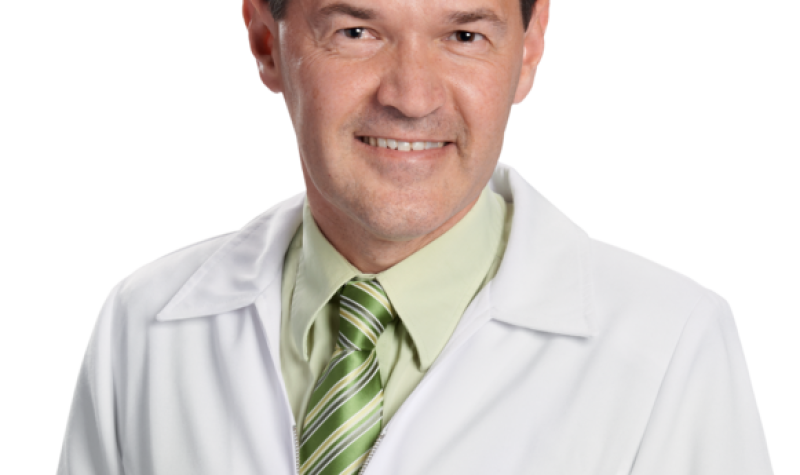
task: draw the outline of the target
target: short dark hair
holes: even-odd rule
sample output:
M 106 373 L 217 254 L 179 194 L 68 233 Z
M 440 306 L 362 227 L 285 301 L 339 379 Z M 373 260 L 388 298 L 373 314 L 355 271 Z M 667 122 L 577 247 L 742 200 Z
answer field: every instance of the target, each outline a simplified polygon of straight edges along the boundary
M 288 0 L 263 0 L 269 5 L 272 15 L 275 20 L 282 20 L 285 14 L 286 7 Z M 522 15 L 523 26 L 526 30 L 531 18 L 534 5 L 536 0 L 520 0 Z

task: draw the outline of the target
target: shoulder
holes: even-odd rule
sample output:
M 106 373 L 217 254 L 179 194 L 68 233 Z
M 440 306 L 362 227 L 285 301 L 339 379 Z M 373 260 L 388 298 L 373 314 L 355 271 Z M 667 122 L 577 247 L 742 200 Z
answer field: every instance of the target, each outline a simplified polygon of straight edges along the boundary
M 638 297 L 648 301 L 666 299 L 671 300 L 677 298 L 681 300 L 696 298 L 706 289 L 696 282 L 684 275 L 638 255 L 606 243 L 591 239 L 591 255 L 593 263 L 592 273 L 595 283 L 599 285 L 600 296 L 611 297 L 625 295 L 629 297 Z
M 140 268 L 119 283 L 115 291 L 116 295 L 116 307 L 129 317 L 134 315 L 152 319 L 169 301 L 195 272 L 235 233 L 229 233 L 201 241 L 172 252 Z
M 659 341 L 671 346 L 680 338 L 690 319 L 711 325 L 719 318 L 732 318 L 727 302 L 719 295 L 686 276 L 638 255 L 599 241 L 591 240 L 592 269 L 591 278 L 597 323 L 600 331 L 610 335 L 617 334 L 637 338 L 643 345 L 652 345 Z
M 185 283 L 232 235 L 227 234 L 196 243 L 166 255 L 142 267 L 118 283 L 108 296 L 97 318 L 86 355 L 96 355 L 85 360 L 90 372 L 99 371 L 101 366 L 109 364 L 119 364 L 129 358 L 140 359 L 147 349 L 149 336 L 157 315 Z M 115 371 L 125 371 L 120 367 L 115 367 Z M 126 358 L 117 358 L 116 355 L 126 355 Z
M 165 307 L 174 306 L 176 297 L 179 306 L 188 303 L 190 316 L 210 315 L 233 309 L 237 305 L 249 304 L 278 274 L 290 241 L 301 221 L 301 210 L 304 199 L 302 193 L 279 203 L 255 218 L 237 231 L 205 240 L 171 253 L 141 268 L 128 277 L 115 288 L 109 300 L 115 320 L 150 322 L 158 316 L 159 321 L 163 320 Z M 169 319 L 175 319 L 174 307 Z M 184 314 L 181 318 L 186 318 L 186 308 Z

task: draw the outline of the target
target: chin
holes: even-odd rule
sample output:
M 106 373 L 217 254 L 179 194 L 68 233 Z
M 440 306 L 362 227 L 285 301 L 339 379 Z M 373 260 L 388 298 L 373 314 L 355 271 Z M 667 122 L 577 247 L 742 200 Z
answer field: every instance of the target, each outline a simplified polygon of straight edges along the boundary
M 433 233 L 448 221 L 458 210 L 454 212 L 448 207 L 441 207 L 434 205 L 435 201 L 415 200 L 405 203 L 394 203 L 377 208 L 368 204 L 360 203 L 355 207 L 351 207 L 351 215 L 375 236 L 388 241 L 406 241 L 422 237 Z

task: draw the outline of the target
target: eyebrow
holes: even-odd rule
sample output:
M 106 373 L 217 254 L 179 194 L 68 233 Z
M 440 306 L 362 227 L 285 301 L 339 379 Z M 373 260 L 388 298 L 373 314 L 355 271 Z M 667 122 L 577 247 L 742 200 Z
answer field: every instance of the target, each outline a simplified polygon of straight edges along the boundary
M 475 10 L 465 11 L 457 11 L 449 13 L 447 17 L 448 22 L 455 25 L 462 25 L 482 21 L 486 21 L 499 28 L 505 29 L 507 25 L 507 22 L 493 11 L 486 8 L 480 8 Z
M 507 30 L 507 21 L 489 8 L 476 8 L 478 9 L 463 11 L 451 11 L 446 16 L 446 22 L 457 26 L 484 21 L 489 23 L 499 30 L 503 31 Z M 368 8 L 355 6 L 344 2 L 338 2 L 327 5 L 319 10 L 314 16 L 313 24 L 319 24 L 328 20 L 337 15 L 342 15 L 363 20 L 372 20 L 376 19 L 380 16 L 376 10 Z
M 372 20 L 378 17 L 377 11 L 368 8 L 358 7 L 345 3 L 334 3 L 324 7 L 318 11 L 316 15 L 321 21 L 337 15 L 344 15 L 363 20 Z

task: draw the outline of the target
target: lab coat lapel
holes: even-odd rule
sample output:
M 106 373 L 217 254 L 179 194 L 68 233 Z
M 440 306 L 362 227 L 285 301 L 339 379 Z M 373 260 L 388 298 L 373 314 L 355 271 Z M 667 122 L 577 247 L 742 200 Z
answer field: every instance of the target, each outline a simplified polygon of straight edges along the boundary
M 254 304 L 259 315 L 275 371 L 278 377 L 282 378 L 280 359 L 281 291 L 284 255 L 295 232 L 302 222 L 302 208 L 305 195 L 297 195 L 275 206 L 253 220 L 236 233 L 198 269 L 157 316 L 158 321 L 167 321 L 222 314 Z

